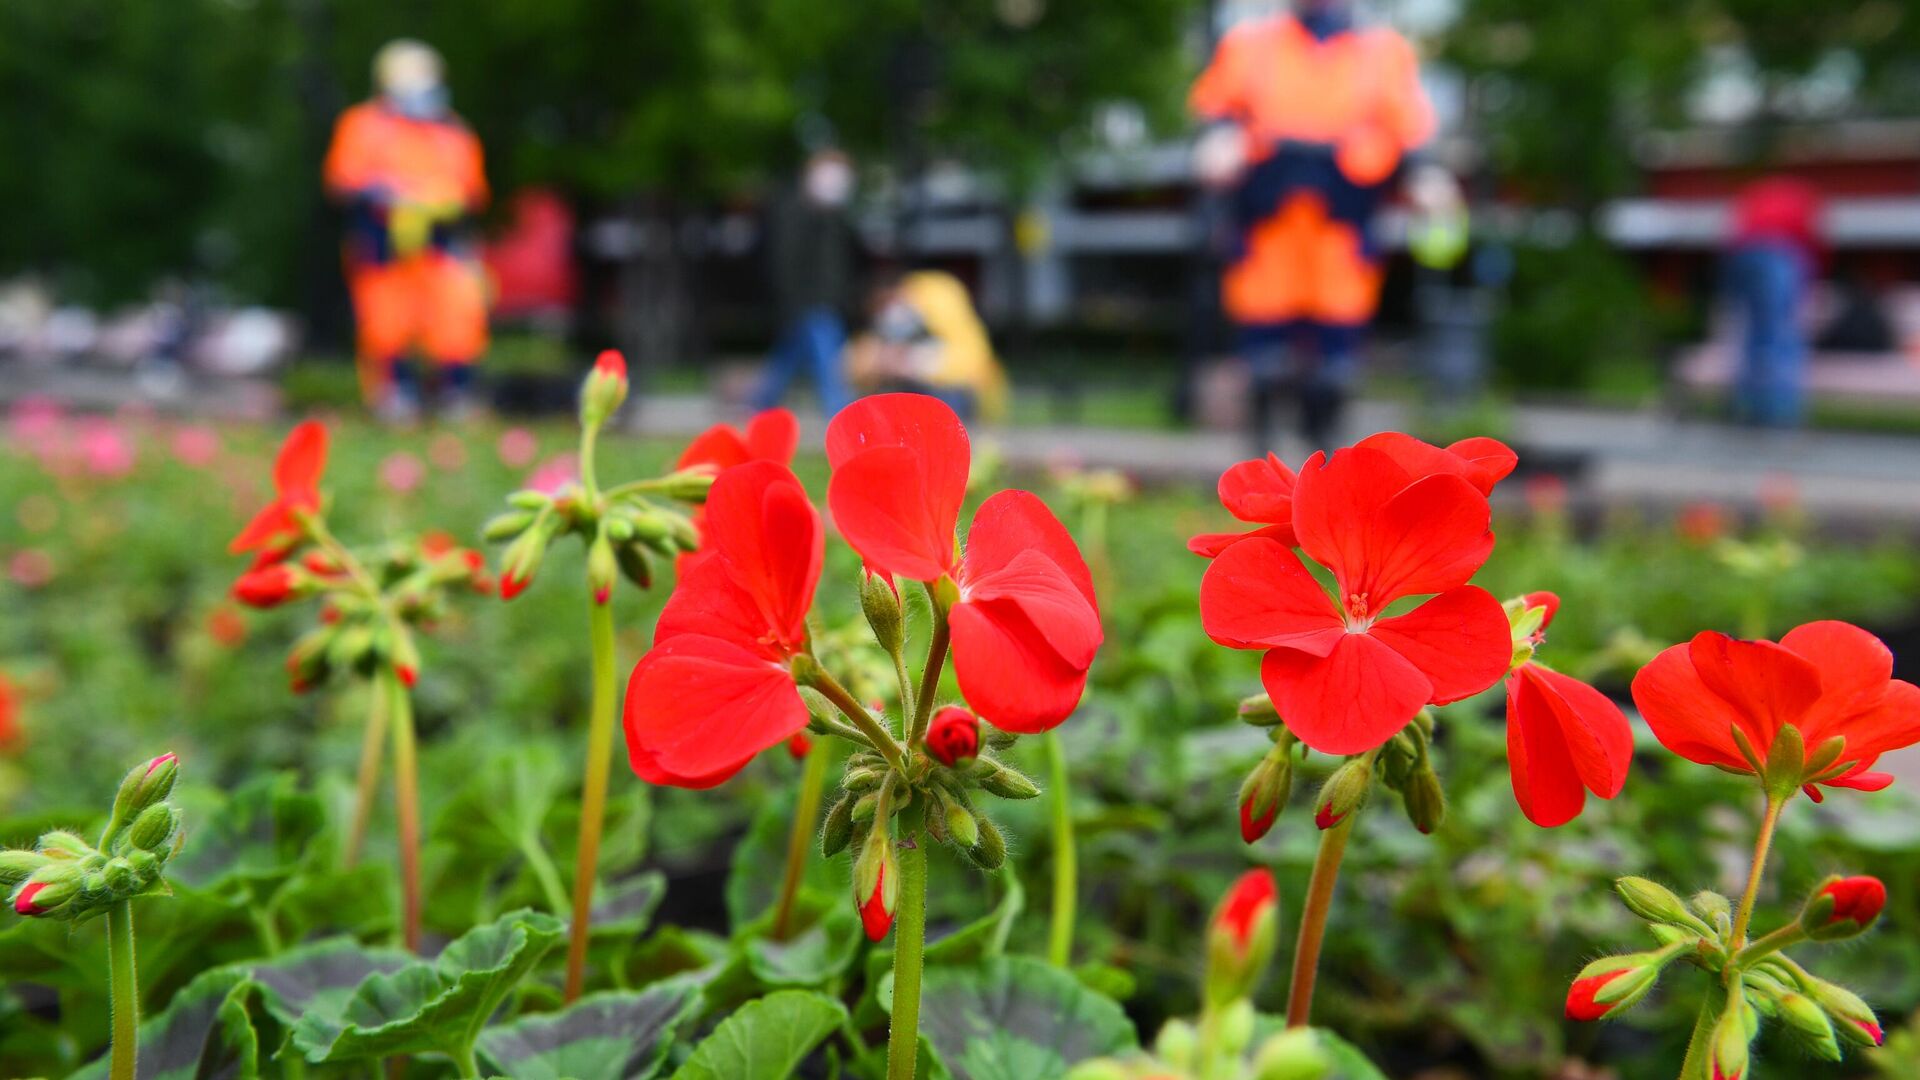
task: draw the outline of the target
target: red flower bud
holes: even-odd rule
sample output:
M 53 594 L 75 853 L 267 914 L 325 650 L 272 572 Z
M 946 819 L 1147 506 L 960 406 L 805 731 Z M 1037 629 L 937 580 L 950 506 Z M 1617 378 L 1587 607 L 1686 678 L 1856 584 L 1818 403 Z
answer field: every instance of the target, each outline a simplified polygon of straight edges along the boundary
M 418 674 L 417 669 L 411 665 L 395 664 L 395 673 L 403 684 L 410 689 L 416 685 Z
M 1877 1023 L 1868 1021 L 1854 1021 L 1857 1025 L 1872 1041 L 1876 1047 L 1884 1045 L 1885 1039 L 1884 1031 Z
M 594 366 L 597 372 L 603 375 L 620 379 L 624 381 L 628 378 L 626 363 L 623 356 L 618 350 L 609 349 L 603 351 L 597 356 Z
M 1819 890 L 1818 896 L 1830 896 L 1833 901 L 1833 909 L 1826 922 L 1831 924 L 1849 920 L 1863 927 L 1869 925 L 1878 918 L 1886 902 L 1886 890 L 1882 881 L 1870 876 L 1853 876 L 1832 881 Z
M 528 583 L 526 580 L 518 578 L 510 572 L 500 576 L 500 594 L 503 600 L 511 600 L 524 591 Z
M 30 917 L 40 915 L 44 912 L 34 904 L 34 898 L 47 887 L 47 882 L 33 882 L 24 886 L 15 898 L 14 907 L 18 915 Z
M 255 608 L 270 608 L 285 602 L 293 596 L 300 581 L 295 571 L 283 564 L 275 563 L 247 571 L 233 584 L 232 595 L 239 601 Z
M 1610 982 L 1629 972 L 1631 968 L 1620 968 L 1577 980 L 1571 985 L 1565 1007 L 1565 1018 L 1581 1021 L 1596 1021 L 1604 1018 L 1613 1008 L 1613 1003 L 1600 1003 L 1595 1000 L 1595 995 Z
M 885 896 L 885 865 L 883 861 L 880 866 L 871 895 L 861 905 L 860 912 L 866 934 L 871 941 L 883 940 L 890 930 L 894 917 L 893 911 L 887 906 Z
M 1255 922 L 1262 913 L 1277 906 L 1278 901 L 1276 885 L 1270 872 L 1264 869 L 1246 871 L 1235 883 L 1214 915 L 1215 925 L 1229 933 L 1236 944 L 1243 949 L 1248 945 L 1255 928 Z
M 786 747 L 791 757 L 796 761 L 804 760 L 812 748 L 812 740 L 806 732 L 802 731 L 794 734 L 787 740 Z
M 1241 802 L 1239 810 L 1240 822 L 1240 831 L 1244 842 L 1251 844 L 1262 838 L 1271 828 L 1277 818 L 1280 808 L 1280 802 L 1276 801 L 1270 805 L 1264 815 L 1257 818 L 1253 816 L 1253 806 L 1256 798 L 1251 795 Z M 1316 814 L 1316 822 L 1320 818 Z
M 979 750 L 980 737 L 978 720 L 970 711 L 959 706 L 948 706 L 935 713 L 926 734 L 927 751 L 935 760 L 948 767 L 963 765 L 977 757 Z

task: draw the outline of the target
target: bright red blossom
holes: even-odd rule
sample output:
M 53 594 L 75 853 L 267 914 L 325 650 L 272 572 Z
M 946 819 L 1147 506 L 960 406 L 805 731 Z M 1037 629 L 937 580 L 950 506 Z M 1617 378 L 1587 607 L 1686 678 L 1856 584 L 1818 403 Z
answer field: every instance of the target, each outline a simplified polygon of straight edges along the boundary
M 735 774 L 758 753 L 805 729 L 808 714 L 790 675 L 789 661 L 807 647 L 805 620 L 821 570 L 825 540 L 820 519 L 799 482 L 785 466 L 764 460 L 726 470 L 713 485 L 707 502 L 710 556 L 697 562 L 669 600 L 656 626 L 654 648 L 634 667 L 626 695 L 624 720 L 632 768 L 647 782 L 697 788 L 712 787 Z
M 1238 463 L 1227 469 L 1218 480 L 1217 493 L 1222 504 L 1236 519 L 1264 526 L 1249 532 L 1204 534 L 1193 536 L 1188 543 L 1189 551 L 1212 559 L 1237 541 L 1251 537 L 1266 537 L 1290 547 L 1295 545 L 1292 523 L 1292 502 L 1297 476 L 1277 455 L 1270 453 L 1264 457 Z
M 608 349 L 599 353 L 593 366 L 599 374 L 624 381 L 627 377 L 627 366 L 623 356 L 618 350 Z
M 229 550 L 234 553 L 253 551 L 265 552 L 281 549 L 300 532 L 297 514 L 317 512 L 320 504 L 318 484 L 324 472 L 328 446 L 328 430 L 318 421 L 305 421 L 295 426 L 282 445 L 273 470 L 276 498 L 258 513 L 231 542 Z
M 925 736 L 925 743 L 929 754 L 940 763 L 950 767 L 973 760 L 978 755 L 980 737 L 978 720 L 970 711 L 958 706 L 945 706 L 933 715 Z
M 1845 740 L 1838 762 L 1846 771 L 1819 785 L 1878 791 L 1892 782 L 1892 775 L 1871 771 L 1879 755 L 1920 742 L 1920 687 L 1891 677 L 1893 657 L 1882 642 L 1865 631 L 1838 621 L 1802 624 L 1778 642 L 1738 640 L 1717 632 L 1703 632 L 1687 643 L 1666 649 L 1634 677 L 1632 696 L 1657 738 L 1671 751 L 1694 762 L 1745 772 L 1754 771 L 1733 735 L 1736 727 L 1764 763 L 1778 733 L 1788 725 L 1797 728 L 1809 754 L 1833 737 Z M 1810 783 L 1806 794 L 1818 801 L 1822 794 Z
M 241 575 L 232 588 L 233 597 L 243 603 L 256 608 L 268 608 L 276 606 L 291 598 L 298 583 L 296 571 L 283 563 L 276 563 L 249 570 Z
M 790 463 L 796 449 L 799 435 L 797 419 L 785 408 L 774 408 L 759 413 L 750 420 L 744 433 L 728 424 L 716 424 L 695 438 L 684 451 L 676 463 L 677 470 L 707 466 L 719 471 L 750 461 L 773 461 L 782 464 Z
M 1229 647 L 1267 650 L 1261 680 L 1290 730 L 1311 748 L 1330 754 L 1354 754 L 1379 746 L 1404 726 L 1423 705 L 1449 703 L 1482 691 L 1508 671 L 1512 652 L 1509 622 L 1500 604 L 1486 591 L 1466 584 L 1493 550 L 1489 505 L 1477 482 L 1498 471 L 1403 437 L 1313 457 L 1302 468 L 1293 498 L 1293 529 L 1304 553 L 1331 571 L 1336 589 L 1332 596 L 1285 544 L 1261 536 L 1231 544 L 1206 570 L 1200 598 L 1203 626 L 1214 640 Z M 1426 595 L 1431 598 L 1400 615 L 1384 615 L 1397 600 Z M 1447 470 L 1423 473 L 1409 466 L 1431 468 L 1438 460 Z
M 1631 762 L 1633 746 L 1631 724 L 1616 704 L 1589 685 L 1530 660 L 1513 669 L 1506 681 L 1507 740 L 1512 784 L 1516 799 L 1527 819 L 1542 827 L 1555 827 L 1573 819 L 1582 811 L 1588 791 L 1603 799 L 1612 799 L 1622 788 Z M 1557 595 L 1541 591 L 1525 597 L 1526 609 L 1545 608 L 1544 618 L 1531 643 L 1538 646 L 1560 603 Z
M 962 694 L 981 716 L 1002 730 L 1032 734 L 1055 727 L 1077 706 L 1092 661 L 1103 639 L 1091 574 L 1070 534 L 1038 497 L 1021 490 L 1000 491 L 981 504 L 969 529 L 964 557 L 956 554 L 954 539 L 970 466 L 967 432 L 949 406 L 934 398 L 910 393 L 868 397 L 842 410 L 829 425 L 825 446 L 833 471 L 828 501 L 839 529 L 873 572 L 927 582 L 951 578 L 959 596 L 949 612 L 953 666 Z

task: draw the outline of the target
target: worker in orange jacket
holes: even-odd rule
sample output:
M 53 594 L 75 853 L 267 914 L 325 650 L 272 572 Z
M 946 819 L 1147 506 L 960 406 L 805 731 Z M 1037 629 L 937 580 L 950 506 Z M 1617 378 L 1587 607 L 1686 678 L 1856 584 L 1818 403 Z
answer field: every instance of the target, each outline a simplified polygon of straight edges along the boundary
M 1372 219 L 1393 182 L 1405 175 L 1408 156 L 1434 133 L 1433 111 L 1418 79 L 1418 60 L 1410 43 L 1389 28 L 1356 26 L 1346 0 L 1297 0 L 1293 11 L 1243 22 L 1223 36 L 1209 64 L 1190 91 L 1190 108 L 1209 125 L 1195 146 L 1195 170 L 1202 183 L 1229 191 L 1237 242 L 1222 276 L 1222 305 L 1238 331 L 1239 349 L 1252 370 L 1254 437 L 1262 452 L 1271 446 L 1270 414 L 1278 397 L 1290 388 L 1300 396 L 1304 433 L 1315 446 L 1330 446 L 1354 378 L 1359 337 L 1376 309 L 1382 273 L 1380 253 L 1371 234 Z M 1289 362 L 1289 344 L 1304 354 Z
M 324 167 L 326 189 L 346 207 L 349 221 L 344 260 L 358 327 L 358 350 L 362 388 L 380 416 L 397 423 L 416 419 L 423 406 L 423 383 L 412 359 L 416 352 L 438 370 L 445 412 L 457 415 L 473 408 L 472 369 L 488 346 L 485 278 L 465 225 L 489 198 L 479 141 L 449 107 L 440 55 L 420 42 L 399 40 L 382 47 L 373 64 L 377 97 L 349 108 L 338 121 Z

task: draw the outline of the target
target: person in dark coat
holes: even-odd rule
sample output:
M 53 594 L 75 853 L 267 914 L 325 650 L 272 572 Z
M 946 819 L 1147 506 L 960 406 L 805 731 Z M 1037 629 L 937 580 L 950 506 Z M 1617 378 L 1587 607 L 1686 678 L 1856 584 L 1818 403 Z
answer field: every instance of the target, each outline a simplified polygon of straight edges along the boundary
M 803 169 L 799 189 L 776 202 L 770 215 L 767 247 L 773 296 L 781 329 L 766 372 L 750 403 L 758 411 L 778 405 L 793 381 L 804 373 L 812 377 L 823 410 L 829 417 L 852 400 L 842 362 L 846 336 L 845 313 L 853 306 L 859 247 L 848 209 L 854 186 L 853 163 L 844 152 L 830 148 L 812 153 Z

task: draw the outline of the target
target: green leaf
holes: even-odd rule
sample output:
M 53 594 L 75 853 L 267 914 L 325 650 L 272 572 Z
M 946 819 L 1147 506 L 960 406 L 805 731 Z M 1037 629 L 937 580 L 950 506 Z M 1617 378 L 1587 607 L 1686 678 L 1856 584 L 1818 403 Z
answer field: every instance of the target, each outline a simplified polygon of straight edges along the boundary
M 586 996 L 562 1012 L 527 1017 L 483 1033 L 478 1046 L 489 1063 L 518 1080 L 646 1080 L 660 1070 L 678 1029 L 699 1009 L 699 989 L 688 980 L 657 984 L 641 992 L 606 993 Z
M 666 880 L 662 873 L 655 869 L 623 880 L 604 890 L 592 909 L 590 931 L 595 936 L 609 935 L 630 938 L 637 937 L 646 929 L 666 890 Z
M 747 926 L 776 904 L 792 826 L 791 796 L 784 792 L 764 801 L 755 815 L 748 832 L 734 848 L 726 890 L 726 902 L 731 927 Z M 815 893 L 824 898 L 838 898 L 848 894 L 846 858 L 829 861 L 818 856 L 818 844 L 809 844 L 801 885 L 802 893 Z
M 1315 1028 L 1315 1035 L 1333 1063 L 1334 1070 L 1328 1080 L 1387 1080 L 1386 1076 L 1361 1051 L 1332 1032 L 1325 1029 Z
M 671 1080 L 787 1080 L 815 1047 L 846 1020 L 846 1011 L 838 1001 L 810 991 L 781 990 L 747 1004 L 726 1019 L 696 1047 L 692 1056 L 673 1075 Z
M 284 771 L 248 781 L 195 827 L 180 856 L 169 863 L 168 875 L 172 880 L 212 891 L 268 889 L 287 878 L 323 848 L 316 841 L 326 827 L 325 805 L 317 796 L 299 791 L 296 775 Z
M 1030 957 L 1000 957 L 969 968 L 928 968 L 923 981 L 922 1029 L 956 1080 L 1029 1080 L 1060 1075 L 1081 1060 L 1124 1053 L 1137 1045 L 1133 1026 L 1117 1004 L 1088 990 L 1072 974 Z
M 778 941 L 764 937 L 749 938 L 744 945 L 748 966 L 754 977 L 769 986 L 820 986 L 844 973 L 851 964 L 864 937 L 861 921 L 850 903 L 839 903 L 828 907 L 809 925 L 786 941 Z
M 292 1042 L 311 1062 L 322 1063 L 432 1051 L 451 1053 L 470 1047 L 473 1039 L 517 984 L 564 934 L 564 924 L 550 916 L 522 909 L 469 932 L 446 948 L 434 963 L 416 963 L 391 972 L 374 973 L 358 986 L 337 1019 L 309 1012 L 292 1028 Z
M 252 984 L 243 970 L 219 969 L 201 975 L 178 992 L 165 1011 L 139 1025 L 139 1080 L 251 1080 L 258 1076 L 258 1040 L 245 1004 Z M 109 1074 L 109 1063 L 105 1056 L 74 1073 L 70 1080 L 104 1080 Z
M 339 1021 L 356 989 L 372 975 L 391 973 L 419 962 L 414 956 L 394 948 L 369 948 L 349 938 L 336 938 L 295 948 L 267 962 L 250 965 L 251 974 L 261 989 L 266 1011 L 291 1028 L 304 1015 L 311 1014 Z

